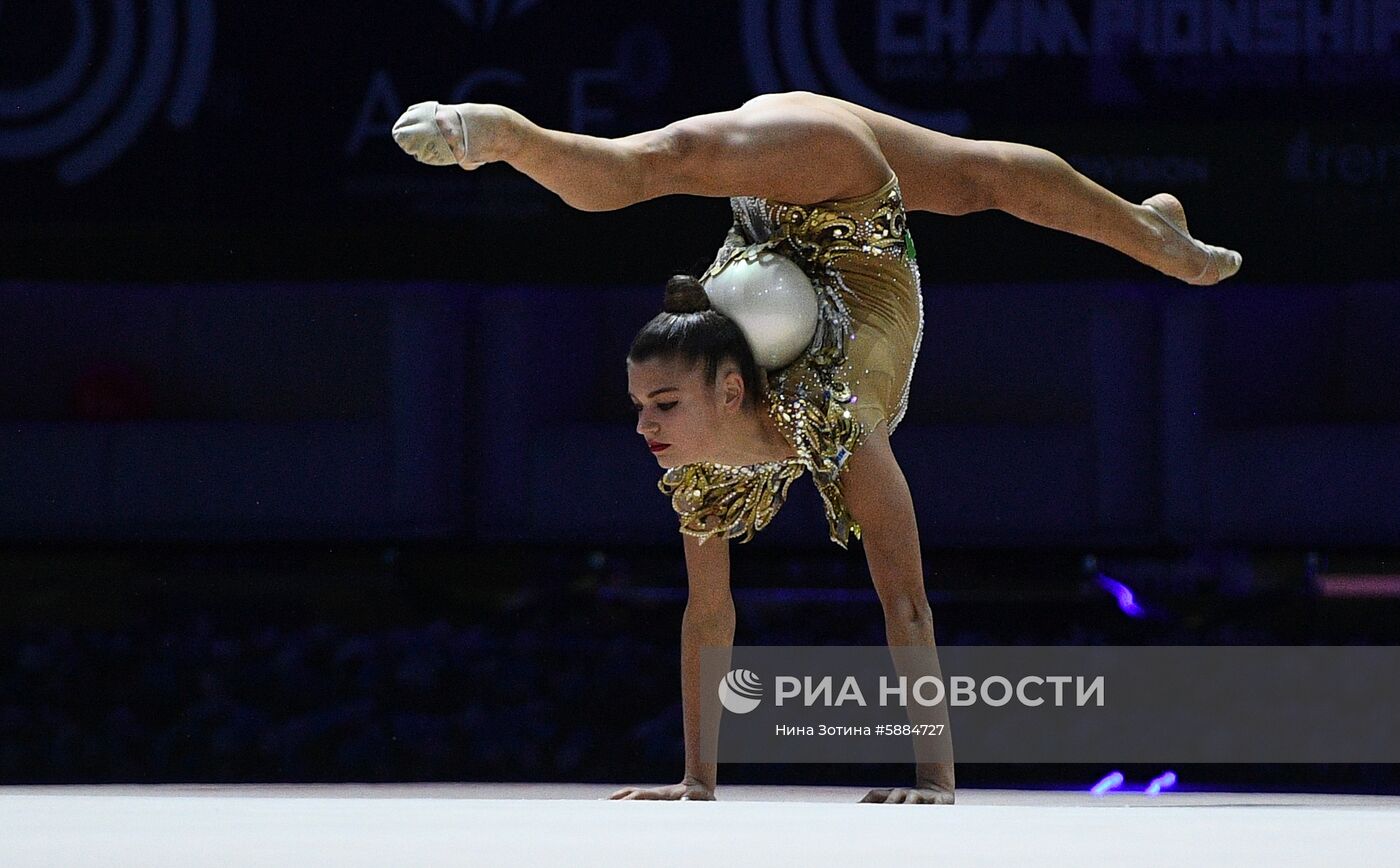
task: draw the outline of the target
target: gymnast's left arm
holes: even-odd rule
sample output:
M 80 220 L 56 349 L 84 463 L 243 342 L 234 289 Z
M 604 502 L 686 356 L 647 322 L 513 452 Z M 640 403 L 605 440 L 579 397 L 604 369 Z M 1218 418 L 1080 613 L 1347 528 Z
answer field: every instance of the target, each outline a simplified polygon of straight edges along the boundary
M 930 654 L 892 655 L 898 672 L 909 684 L 926 675 L 940 676 L 931 612 L 924 584 L 917 524 L 910 489 L 891 449 L 886 424 L 881 421 L 852 456 L 842 474 L 842 491 L 853 518 L 859 523 L 868 565 L 884 614 L 889 647 L 911 646 L 929 650 Z M 862 801 L 949 804 L 953 801 L 955 783 L 951 749 L 946 750 L 946 761 L 918 761 L 915 768 L 915 788 L 873 789 Z M 911 723 L 943 724 L 941 745 L 948 744 L 949 732 L 946 705 L 928 709 L 910 703 Z M 934 671 L 903 671 L 914 659 L 928 662 Z M 937 759 L 945 759 L 941 750 Z

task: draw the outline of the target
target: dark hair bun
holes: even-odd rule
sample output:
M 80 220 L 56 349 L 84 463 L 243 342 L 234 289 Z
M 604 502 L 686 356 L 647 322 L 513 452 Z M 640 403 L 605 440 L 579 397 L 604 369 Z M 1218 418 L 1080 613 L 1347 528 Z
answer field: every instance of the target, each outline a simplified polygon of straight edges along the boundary
M 677 274 L 668 280 L 665 290 L 665 299 L 662 312 L 677 314 L 700 312 L 711 309 L 709 298 L 700 281 L 691 275 Z

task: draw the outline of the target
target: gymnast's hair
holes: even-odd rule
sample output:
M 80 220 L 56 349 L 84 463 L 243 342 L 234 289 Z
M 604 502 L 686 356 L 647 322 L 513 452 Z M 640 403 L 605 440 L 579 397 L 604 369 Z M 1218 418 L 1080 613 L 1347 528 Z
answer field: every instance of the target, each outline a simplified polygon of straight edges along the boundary
M 744 406 L 754 409 L 761 397 L 764 383 L 750 347 L 742 332 L 734 321 L 711 307 L 708 296 L 698 279 L 684 274 L 671 277 L 666 284 L 663 311 L 644 325 L 633 340 L 627 357 L 630 362 L 642 362 L 654 359 L 685 362 L 692 367 L 703 363 L 707 381 L 713 383 L 724 360 L 729 359 L 737 365 L 745 385 Z

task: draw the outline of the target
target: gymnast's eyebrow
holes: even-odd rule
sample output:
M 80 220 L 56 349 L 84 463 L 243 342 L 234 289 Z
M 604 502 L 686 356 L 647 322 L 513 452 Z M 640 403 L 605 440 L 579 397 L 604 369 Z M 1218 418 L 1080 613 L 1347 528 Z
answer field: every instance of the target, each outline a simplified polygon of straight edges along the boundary
M 670 391 L 679 391 L 678 387 L 672 386 L 668 387 L 664 387 L 654 390 L 647 395 L 648 398 L 654 397 L 659 394 Z M 632 398 L 632 394 L 629 392 L 627 397 Z

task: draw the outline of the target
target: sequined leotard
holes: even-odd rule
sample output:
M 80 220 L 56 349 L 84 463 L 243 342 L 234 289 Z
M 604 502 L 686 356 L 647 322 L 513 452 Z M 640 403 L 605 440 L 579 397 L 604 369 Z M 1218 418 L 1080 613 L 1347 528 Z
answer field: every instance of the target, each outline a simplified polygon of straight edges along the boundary
M 669 469 L 658 483 L 680 517 L 680 531 L 702 540 L 718 536 L 746 542 L 779 512 L 792 481 L 809 470 L 824 503 L 831 539 L 845 548 L 850 533 L 860 538 L 860 527 L 847 510 L 841 487 L 841 472 L 847 460 L 882 419 L 892 434 L 906 410 L 910 380 L 922 335 L 922 304 L 919 275 L 897 178 L 893 176 L 879 189 L 867 195 L 800 206 L 754 197 L 731 198 L 734 223 L 704 279 L 738 257 L 753 257 L 769 247 L 793 260 L 812 278 L 818 293 L 820 319 L 811 344 L 795 362 L 769 375 L 769 414 L 799 457 L 747 466 L 695 463 Z

